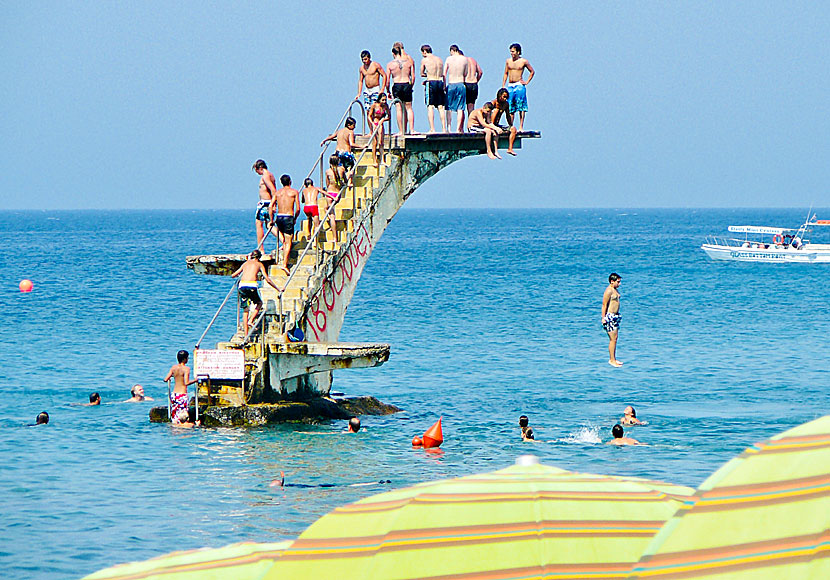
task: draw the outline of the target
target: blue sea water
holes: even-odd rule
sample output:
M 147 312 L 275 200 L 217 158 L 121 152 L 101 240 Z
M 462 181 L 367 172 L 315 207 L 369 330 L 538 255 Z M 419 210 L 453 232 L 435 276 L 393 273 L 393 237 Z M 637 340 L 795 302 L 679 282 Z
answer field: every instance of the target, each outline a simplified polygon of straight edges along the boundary
M 395 416 L 362 418 L 366 430 L 355 436 L 341 435 L 345 422 L 244 429 L 177 430 L 147 421 L 150 404 L 121 404 L 137 381 L 160 405 L 166 393 L 162 379 L 180 347 L 190 350 L 230 286 L 227 278 L 200 276 L 184 269 L 185 254 L 248 251 L 253 241 L 253 221 L 248 211 L 110 212 L 0 212 L 0 391 L 6 404 L 0 419 L 0 567 L 9 578 L 77 577 L 114 564 L 197 547 L 292 538 L 329 509 L 386 489 L 506 467 L 520 454 L 533 451 L 546 464 L 574 470 L 648 477 L 694 486 L 747 445 L 828 412 L 827 307 L 830 266 L 711 262 L 698 248 L 706 234 L 724 232 L 727 224 L 795 225 L 806 216 L 803 210 L 627 210 L 401 211 L 373 252 L 347 316 L 341 340 L 391 343 L 392 358 L 381 368 L 337 372 L 334 389 L 350 395 L 372 395 L 405 409 Z M 607 365 L 607 338 L 600 325 L 600 299 L 611 271 L 622 274 L 621 370 Z M 628 403 L 650 424 L 629 430 L 649 447 L 617 448 L 600 444 Z M 442 416 L 445 440 L 440 456 L 411 449 L 410 439 Z M 366 487 L 270 488 L 281 469 L 293 483 L 354 483 L 391 479 L 392 484 Z M 226 339 L 233 332 L 234 312 L 224 313 L 204 344 Z M 516 420 L 527 413 L 541 444 L 521 444 Z M 76 406 L 97 390 L 105 403 L 99 407 Z M 43 409 L 52 416 L 48 426 L 27 427 Z M 16 286 L 23 277 L 33 279 L 35 291 L 23 295 Z

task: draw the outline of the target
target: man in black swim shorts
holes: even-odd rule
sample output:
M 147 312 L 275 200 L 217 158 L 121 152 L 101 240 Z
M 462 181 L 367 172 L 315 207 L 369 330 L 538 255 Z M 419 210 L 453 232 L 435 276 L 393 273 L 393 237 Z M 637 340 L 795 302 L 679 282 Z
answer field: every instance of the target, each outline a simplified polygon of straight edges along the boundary
M 401 48 L 394 46 L 392 50 L 393 58 L 387 65 L 387 71 L 391 86 L 391 96 L 401 102 L 396 104 L 399 135 L 406 133 L 414 133 L 414 115 L 412 111 L 412 89 L 414 82 L 414 66 L 413 61 L 402 57 Z
M 266 282 L 281 293 L 283 290 L 270 279 L 264 266 L 259 260 L 261 254 L 259 250 L 254 250 L 238 270 L 232 274 L 232 278 L 241 277 L 238 287 L 238 293 L 242 303 L 242 307 L 245 311 L 243 317 L 243 336 L 248 337 L 249 320 L 255 320 L 262 306 L 262 300 L 259 293 L 257 278 L 261 274 Z

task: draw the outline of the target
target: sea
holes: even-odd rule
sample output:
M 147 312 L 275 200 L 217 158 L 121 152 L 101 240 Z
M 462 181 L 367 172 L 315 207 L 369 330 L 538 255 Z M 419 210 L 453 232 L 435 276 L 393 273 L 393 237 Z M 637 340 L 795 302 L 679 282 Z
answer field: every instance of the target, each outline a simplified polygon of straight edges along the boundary
M 390 361 L 378 368 L 336 371 L 333 389 L 349 396 L 372 395 L 403 410 L 395 415 L 362 417 L 364 431 L 345 436 L 346 421 L 247 428 L 178 429 L 148 421 L 150 407 L 166 399 L 164 377 L 179 349 L 191 350 L 232 284 L 229 278 L 199 275 L 185 268 L 185 255 L 250 251 L 255 239 L 252 211 L 0 211 L 0 390 L 4 403 L 0 419 L 0 568 L 8 578 L 77 578 L 112 565 L 200 547 L 293 538 L 331 509 L 386 490 L 509 467 L 521 454 L 535 454 L 543 464 L 584 472 L 636 476 L 695 486 L 750 444 L 828 413 L 828 296 L 830 265 L 711 262 L 699 248 L 707 234 L 725 235 L 728 224 L 794 227 L 807 217 L 803 209 L 737 209 L 401 210 L 373 251 L 348 311 L 340 340 L 391 344 Z M 622 275 L 618 368 L 608 365 L 607 338 L 600 321 L 602 295 L 610 272 Z M 603 444 L 629 403 L 646 425 L 629 428 L 628 434 L 649 446 L 622 448 Z M 438 455 L 411 448 L 411 440 L 441 417 L 445 441 Z M 228 307 L 202 343 L 208 347 L 233 335 L 236 312 Z M 526 413 L 539 442 L 522 443 L 517 418 Z M 123 403 L 137 382 L 156 403 Z M 49 425 L 30 427 L 41 410 L 50 413 Z M 92 392 L 101 393 L 102 406 L 81 406 Z M 292 487 L 271 487 L 282 471 Z M 32 279 L 34 291 L 21 294 L 17 285 Z

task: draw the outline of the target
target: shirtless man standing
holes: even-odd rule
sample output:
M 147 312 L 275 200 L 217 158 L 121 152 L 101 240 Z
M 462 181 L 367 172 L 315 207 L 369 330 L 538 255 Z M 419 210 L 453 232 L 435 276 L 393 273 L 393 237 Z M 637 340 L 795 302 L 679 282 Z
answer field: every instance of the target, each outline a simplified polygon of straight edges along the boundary
M 344 124 L 344 127 L 329 136 L 321 142 L 321 148 L 327 141 L 336 140 L 336 149 L 335 153 L 338 157 L 340 164 L 347 173 L 350 187 L 352 184 L 352 176 L 351 169 L 355 167 L 356 160 L 352 151 L 356 146 L 354 135 L 356 124 L 355 118 L 347 117 Z
M 437 107 L 442 127 L 442 133 L 447 131 L 445 112 L 446 95 L 443 77 L 443 60 L 432 53 L 431 45 L 426 44 L 421 47 L 422 58 L 420 72 L 420 76 L 427 78 L 424 82 L 425 86 L 425 99 L 427 107 L 430 133 L 435 133 L 434 120 L 434 112 Z
M 602 325 L 609 337 L 609 364 L 615 367 L 619 367 L 624 364 L 615 357 L 618 332 L 621 319 L 620 310 L 620 293 L 618 289 L 621 283 L 621 276 L 615 272 L 609 275 L 609 285 L 604 292 L 602 304 Z
M 263 248 L 263 242 L 265 235 L 264 227 L 270 220 L 268 208 L 276 191 L 276 181 L 274 176 L 267 168 L 266 162 L 259 158 L 254 164 L 252 168 L 261 178 L 259 182 L 259 200 L 256 211 L 255 218 L 257 237 L 257 248 Z
M 190 369 L 187 365 L 189 357 L 189 353 L 185 350 L 180 350 L 177 354 L 177 358 L 178 364 L 172 366 L 164 379 L 165 383 L 174 377 L 174 388 L 169 403 L 170 407 L 170 415 L 174 424 L 182 422 L 182 416 L 181 412 L 184 411 L 185 416 L 188 412 L 189 401 L 188 398 L 188 386 L 197 382 L 196 379 L 190 380 Z
M 414 133 L 414 118 L 412 110 L 412 93 L 414 81 L 414 64 L 411 58 L 404 58 L 401 53 L 402 49 L 395 45 L 392 50 L 393 60 L 388 63 L 387 70 L 389 81 L 391 85 L 391 96 L 400 100 L 401 104 L 396 102 L 398 127 L 398 135 L 402 136 L 406 133 Z
M 517 135 L 517 130 L 514 125 L 514 115 L 510 112 L 509 101 L 509 93 L 507 89 L 502 88 L 497 91 L 496 99 L 492 101 L 493 107 L 491 122 L 503 129 L 509 129 L 508 146 L 507 153 L 514 156 L 517 155 L 513 149 L 513 145 Z M 499 123 L 502 115 L 503 113 L 508 126 L 503 126 Z
M 285 174 L 279 178 L 283 187 L 275 193 L 270 205 L 269 210 L 273 222 L 277 227 L 283 250 L 283 257 L 280 269 L 289 275 L 288 262 L 293 240 L 295 221 L 300 211 L 299 192 L 291 187 L 291 177 Z M 277 211 L 277 216 L 274 216 L 275 207 Z
M 468 68 L 464 80 L 466 91 L 466 104 L 468 117 L 473 112 L 478 95 L 478 84 L 483 75 L 483 71 L 475 59 L 467 56 Z
M 466 95 L 465 80 L 468 70 L 468 60 L 460 52 L 458 45 L 450 45 L 450 54 L 445 61 L 444 70 L 445 83 L 447 88 L 447 123 L 451 128 L 450 118 L 453 111 L 455 111 L 456 117 L 455 132 L 460 133 L 464 132 L 464 124 L 466 101 Z
M 526 86 L 531 81 L 535 74 L 535 72 L 529 61 L 521 56 L 522 49 L 520 44 L 516 43 L 510 45 L 510 50 L 511 58 L 507 59 L 503 79 L 503 87 L 507 86 L 510 96 L 510 113 L 519 113 L 519 131 L 523 131 L 523 123 L 527 109 Z M 526 81 L 523 78 L 525 68 L 529 71 L 529 76 Z
M 493 104 L 487 100 L 481 108 L 473 111 L 468 120 L 468 127 L 471 132 L 485 134 L 486 153 L 490 159 L 502 159 L 498 152 L 498 135 L 503 131 L 499 127 L 490 121 L 493 108 Z
M 383 68 L 379 63 L 372 61 L 369 51 L 365 50 L 361 52 L 362 64 L 359 69 L 359 84 L 356 99 L 362 98 L 364 104 L 367 109 L 377 100 L 378 96 L 381 92 L 386 92 L 387 79 L 386 74 Z M 383 80 L 382 85 L 380 81 L 381 76 Z M 363 88 L 365 82 L 365 90 Z
M 412 68 L 412 82 L 414 88 L 415 63 L 413 57 L 405 51 L 403 43 L 398 41 L 393 44 L 393 48 L 399 48 L 401 53 L 401 57 L 409 62 Z M 415 133 L 414 124 L 414 112 L 411 106 L 408 110 L 407 121 L 409 133 Z
M 244 336 L 248 336 L 249 320 L 255 321 L 262 304 L 258 289 L 258 275 L 262 274 L 264 280 L 279 292 L 284 291 L 270 279 L 264 266 L 259 260 L 261 254 L 258 250 L 254 250 L 238 270 L 232 274 L 233 279 L 242 275 L 238 287 L 238 294 L 242 301 L 244 311 L 243 318 L 243 328 Z

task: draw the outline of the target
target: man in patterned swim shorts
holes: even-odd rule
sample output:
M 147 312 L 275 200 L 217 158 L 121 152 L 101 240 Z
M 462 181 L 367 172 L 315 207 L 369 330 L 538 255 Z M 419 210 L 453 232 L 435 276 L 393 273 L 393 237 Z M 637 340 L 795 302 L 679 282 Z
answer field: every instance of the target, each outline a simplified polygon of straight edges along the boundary
M 604 293 L 602 304 L 602 326 L 607 333 L 609 338 L 609 364 L 615 367 L 619 367 L 624 364 L 615 357 L 619 326 L 621 321 L 620 308 L 620 293 L 618 289 L 622 280 L 618 273 L 612 273 L 609 277 L 609 284 Z
M 535 74 L 535 72 L 529 61 L 521 56 L 522 49 L 520 44 L 516 43 L 510 45 L 511 58 L 507 59 L 503 79 L 503 85 L 509 91 L 510 113 L 518 113 L 519 121 L 519 132 L 523 131 L 523 124 L 527 107 L 526 86 L 531 81 Z M 529 72 L 529 76 L 527 80 L 523 80 L 523 75 L 526 68 Z
M 177 354 L 177 358 L 178 364 L 172 366 L 164 379 L 165 383 L 174 377 L 175 385 L 170 398 L 169 405 L 171 419 L 173 423 L 181 423 L 181 417 L 184 413 L 188 413 L 188 394 L 187 387 L 196 382 L 196 379 L 190 381 L 190 370 L 187 364 L 189 357 L 188 351 L 184 350 L 180 350 Z

